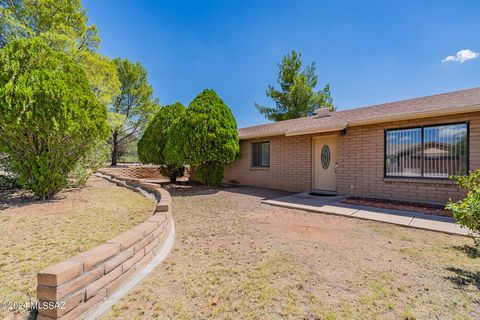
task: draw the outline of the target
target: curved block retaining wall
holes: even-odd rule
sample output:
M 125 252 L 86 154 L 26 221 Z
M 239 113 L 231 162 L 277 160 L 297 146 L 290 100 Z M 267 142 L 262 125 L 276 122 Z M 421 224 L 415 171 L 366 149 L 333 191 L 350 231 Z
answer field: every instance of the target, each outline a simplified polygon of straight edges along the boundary
M 110 175 L 141 179 L 161 179 L 162 177 L 159 171 L 159 166 L 153 165 L 123 165 L 121 166 L 108 167 L 101 170 L 103 174 Z
M 37 297 L 41 306 L 44 301 L 55 308 L 39 308 L 37 319 L 85 319 L 95 313 L 105 310 L 142 279 L 143 275 L 154 269 L 152 264 L 159 263 L 168 252 L 173 244 L 174 228 L 171 210 L 171 198 L 169 193 L 157 184 L 153 184 L 137 179 L 113 174 L 109 170 L 108 175 L 104 175 L 105 171 L 100 171 L 100 176 L 118 184 L 141 192 L 147 196 L 155 197 L 157 204 L 154 214 L 144 222 L 133 228 L 100 245 L 67 260 L 46 268 L 37 274 Z

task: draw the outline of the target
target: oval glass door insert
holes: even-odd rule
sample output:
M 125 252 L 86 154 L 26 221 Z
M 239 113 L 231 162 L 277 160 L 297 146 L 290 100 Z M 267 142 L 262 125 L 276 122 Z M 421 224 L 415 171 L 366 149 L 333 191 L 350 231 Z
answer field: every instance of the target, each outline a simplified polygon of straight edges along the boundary
M 327 170 L 330 164 L 330 149 L 328 145 L 324 145 L 321 151 L 321 161 L 322 167 Z

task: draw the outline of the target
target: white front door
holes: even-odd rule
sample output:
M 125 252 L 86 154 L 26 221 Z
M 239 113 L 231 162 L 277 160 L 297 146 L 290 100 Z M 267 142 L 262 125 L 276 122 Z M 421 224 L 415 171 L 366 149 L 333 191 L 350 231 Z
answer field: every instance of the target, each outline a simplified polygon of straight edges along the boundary
M 313 158 L 314 162 L 313 166 L 314 174 L 314 189 L 329 191 L 336 191 L 336 173 L 337 137 L 319 137 L 314 139 L 314 156 Z

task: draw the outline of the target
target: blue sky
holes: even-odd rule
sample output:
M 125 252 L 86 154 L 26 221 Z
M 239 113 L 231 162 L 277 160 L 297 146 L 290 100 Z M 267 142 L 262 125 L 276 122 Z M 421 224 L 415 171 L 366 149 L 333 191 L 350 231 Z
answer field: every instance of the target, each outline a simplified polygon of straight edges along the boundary
M 166 1 L 84 0 L 83 5 L 87 9 L 90 21 L 98 26 L 102 42 L 100 52 L 111 57 L 118 56 L 141 62 L 149 71 L 149 80 L 162 105 L 180 101 L 187 105 L 203 88 L 213 88 L 232 110 L 240 128 L 268 122 L 254 107 L 255 102 L 262 104 L 274 104 L 264 95 L 267 84 L 276 84 L 278 69 L 277 64 L 285 54 L 294 49 L 303 54 L 304 63 L 316 62 L 320 85 L 330 84 L 335 105 L 341 110 L 408 98 L 480 86 L 480 57 L 476 57 L 480 49 L 480 1 L 367 1 L 249 1 Z M 441 62 L 448 56 L 454 56 L 459 50 L 472 50 L 459 55 L 470 59 L 462 62 L 453 57 Z

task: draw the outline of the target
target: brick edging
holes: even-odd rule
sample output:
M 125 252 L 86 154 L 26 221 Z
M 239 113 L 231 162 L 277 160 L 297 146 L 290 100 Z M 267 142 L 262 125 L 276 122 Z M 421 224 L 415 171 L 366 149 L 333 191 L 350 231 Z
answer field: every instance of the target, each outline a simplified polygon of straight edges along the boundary
M 37 319 L 42 320 L 63 319 L 93 319 L 99 316 L 137 284 L 165 258 L 173 245 L 175 232 L 171 209 L 171 195 L 157 184 L 149 183 L 141 179 L 135 179 L 124 177 L 110 173 L 106 174 L 101 170 L 96 175 L 117 184 L 140 192 L 146 196 L 155 198 L 156 206 L 153 215 L 144 222 L 104 243 L 67 260 L 48 267 L 37 273 L 37 298 L 39 302 Z

